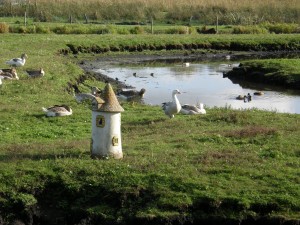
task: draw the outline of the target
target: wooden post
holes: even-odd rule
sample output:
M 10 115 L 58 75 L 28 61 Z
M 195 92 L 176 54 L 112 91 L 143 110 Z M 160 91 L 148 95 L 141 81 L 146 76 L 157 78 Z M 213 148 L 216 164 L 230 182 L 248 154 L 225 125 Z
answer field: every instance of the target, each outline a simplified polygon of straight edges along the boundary
M 86 24 L 88 24 L 88 18 L 87 14 L 84 14 L 85 18 Z
M 10 6 L 10 11 L 12 17 L 13 15 L 13 6 L 11 1 Z
M 27 24 L 27 12 L 25 10 L 24 17 L 24 26 L 28 25 Z
M 216 34 L 218 34 L 218 16 L 217 14 L 216 25 Z
M 153 17 L 151 17 L 151 34 L 155 33 L 154 32 L 153 23 Z
M 191 26 L 193 16 L 191 16 L 189 20 L 189 26 Z

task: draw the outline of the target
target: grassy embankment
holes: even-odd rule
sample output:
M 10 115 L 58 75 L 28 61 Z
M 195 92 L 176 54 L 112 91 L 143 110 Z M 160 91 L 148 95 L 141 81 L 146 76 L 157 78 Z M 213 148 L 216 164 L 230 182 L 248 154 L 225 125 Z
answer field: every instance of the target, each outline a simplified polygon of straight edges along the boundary
M 75 63 L 87 55 L 79 54 L 78 59 L 59 54 L 60 49 L 68 49 L 67 44 L 74 46 L 96 46 L 100 47 L 145 45 L 165 46 L 170 42 L 188 46 L 194 42 L 209 46 L 254 46 L 267 50 L 267 46 L 286 46 L 299 49 L 299 36 L 293 36 L 203 36 L 154 36 L 150 40 L 144 36 L 52 35 L 23 35 L 3 34 L 0 43 L 0 59 L 4 64 L 5 60 L 26 52 L 29 57 L 25 67 L 18 70 L 20 81 L 5 81 L 0 90 L 1 133 L 0 146 L 0 215 L 4 221 L 19 219 L 28 223 L 57 224 L 78 224 L 82 218 L 91 218 L 81 223 L 98 222 L 109 224 L 137 222 L 151 224 L 191 221 L 254 220 L 269 222 L 275 219 L 300 221 L 299 155 L 300 115 L 281 114 L 256 110 L 233 110 L 229 108 L 215 108 L 207 109 L 207 115 L 191 116 L 177 115 L 172 121 L 164 115 L 159 106 L 146 106 L 135 104 L 124 104 L 125 111 L 122 115 L 122 135 L 124 160 L 94 160 L 90 159 L 91 112 L 86 104 L 77 104 L 71 95 L 65 91 L 68 82 L 74 82 L 83 72 Z M 67 102 L 73 109 L 74 113 L 71 117 L 57 118 L 46 118 L 40 107 Z M 45 78 L 37 79 L 28 79 L 24 73 L 25 69 L 43 67 L 46 72 Z M 93 80 L 88 80 L 83 83 L 103 87 L 103 84 Z M 89 89 L 84 85 L 80 85 L 80 89 L 85 91 Z

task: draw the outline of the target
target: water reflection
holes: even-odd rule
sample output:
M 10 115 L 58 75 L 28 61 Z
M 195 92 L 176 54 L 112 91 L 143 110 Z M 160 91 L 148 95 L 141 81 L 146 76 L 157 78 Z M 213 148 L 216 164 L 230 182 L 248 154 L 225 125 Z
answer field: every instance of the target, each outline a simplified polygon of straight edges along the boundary
M 159 62 L 153 62 L 145 64 L 121 65 L 101 65 L 101 70 L 96 70 L 136 88 L 138 91 L 142 88 L 146 89 L 144 100 L 145 104 L 159 105 L 163 102 L 171 100 L 171 93 L 173 89 L 178 89 L 183 93 L 178 96 L 181 104 L 195 104 L 200 101 L 207 107 L 221 107 L 230 106 L 236 109 L 248 109 L 255 108 L 279 112 L 295 113 L 300 114 L 300 91 L 285 90 L 271 86 L 263 85 L 259 85 L 247 82 L 240 82 L 223 77 L 223 71 L 229 70 L 234 66 L 236 66 L 240 63 L 231 61 L 217 62 L 192 62 L 188 67 L 184 65 L 182 61 L 176 61 L 171 63 Z M 249 92 L 252 97 L 252 101 L 246 103 L 242 100 L 236 100 L 237 95 L 247 95 Z M 256 91 L 263 91 L 265 95 L 261 96 L 252 95 Z

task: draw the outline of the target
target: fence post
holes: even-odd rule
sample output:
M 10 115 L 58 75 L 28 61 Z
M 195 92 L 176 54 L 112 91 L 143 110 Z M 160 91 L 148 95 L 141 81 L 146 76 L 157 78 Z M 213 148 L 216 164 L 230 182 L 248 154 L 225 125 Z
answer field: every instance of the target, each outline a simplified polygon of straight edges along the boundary
M 87 14 L 84 14 L 85 19 L 86 23 L 87 25 L 88 23 L 88 18 Z
M 217 14 L 216 23 L 216 34 L 218 34 L 218 16 Z
M 27 12 L 25 10 L 24 17 L 24 24 L 26 27 L 27 23 Z
M 155 33 L 154 32 L 153 23 L 153 17 L 151 17 L 151 34 Z

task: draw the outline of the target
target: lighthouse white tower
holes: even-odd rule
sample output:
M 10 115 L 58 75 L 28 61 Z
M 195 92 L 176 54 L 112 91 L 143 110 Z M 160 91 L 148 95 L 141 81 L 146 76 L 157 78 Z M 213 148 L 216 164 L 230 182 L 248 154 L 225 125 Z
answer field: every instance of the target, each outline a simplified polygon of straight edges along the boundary
M 98 98 L 95 99 L 96 103 L 97 104 L 93 103 L 92 114 L 92 129 L 91 150 L 91 154 L 93 158 L 107 158 L 112 157 L 116 159 L 120 159 L 123 158 L 121 139 L 121 114 L 124 110 L 120 105 L 114 92 L 110 84 L 108 83 L 105 88 L 103 92 L 103 100 Z

